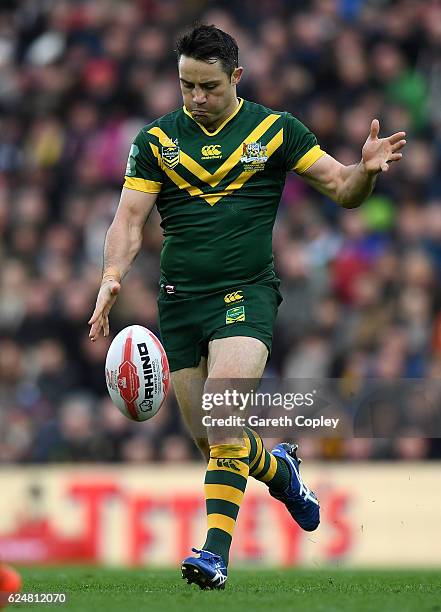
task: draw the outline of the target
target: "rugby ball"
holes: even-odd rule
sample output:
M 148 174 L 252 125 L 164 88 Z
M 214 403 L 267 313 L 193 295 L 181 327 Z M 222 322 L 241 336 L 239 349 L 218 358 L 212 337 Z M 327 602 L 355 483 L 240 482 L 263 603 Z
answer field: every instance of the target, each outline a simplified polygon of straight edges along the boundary
M 170 376 L 169 366 L 165 350 L 157 337 L 148 329 L 139 325 L 132 325 L 119 332 L 113 340 L 107 354 L 105 366 L 105 374 L 108 391 L 113 402 L 124 416 L 135 421 L 145 421 L 151 418 L 158 412 L 166 397 L 169 388 Z

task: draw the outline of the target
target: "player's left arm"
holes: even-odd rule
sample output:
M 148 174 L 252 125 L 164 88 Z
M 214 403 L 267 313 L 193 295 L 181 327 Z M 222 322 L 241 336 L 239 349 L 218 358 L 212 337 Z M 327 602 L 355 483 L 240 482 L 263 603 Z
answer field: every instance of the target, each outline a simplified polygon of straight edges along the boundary
M 328 154 L 324 154 L 303 173 L 302 177 L 313 187 L 345 208 L 357 208 L 369 196 L 373 189 L 378 173 L 388 171 L 390 163 L 398 161 L 402 158 L 402 150 L 406 143 L 405 132 L 398 132 L 386 138 L 378 138 L 379 130 L 379 121 L 375 118 L 371 124 L 370 133 L 362 149 L 362 160 L 357 164 L 345 166 Z

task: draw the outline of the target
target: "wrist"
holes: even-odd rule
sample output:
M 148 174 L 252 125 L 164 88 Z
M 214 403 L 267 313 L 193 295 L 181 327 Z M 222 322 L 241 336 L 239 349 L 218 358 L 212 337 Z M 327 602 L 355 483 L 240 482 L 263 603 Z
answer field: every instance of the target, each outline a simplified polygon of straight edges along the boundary
M 366 163 L 362 158 L 359 164 L 359 167 L 364 174 L 369 177 L 374 177 L 381 172 L 381 168 L 376 168 L 370 167 L 368 163 Z
M 121 274 L 118 272 L 110 269 L 103 272 L 101 284 L 102 283 L 110 281 L 115 281 L 119 283 L 121 282 Z

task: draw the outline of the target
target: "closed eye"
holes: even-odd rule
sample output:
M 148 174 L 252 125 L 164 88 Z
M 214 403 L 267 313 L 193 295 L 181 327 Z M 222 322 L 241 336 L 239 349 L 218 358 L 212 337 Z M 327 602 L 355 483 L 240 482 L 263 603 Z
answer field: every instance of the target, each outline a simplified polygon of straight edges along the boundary
M 207 90 L 213 90 L 217 87 L 219 83 L 215 82 L 216 83 L 203 83 L 201 84 L 201 88 Z M 196 86 L 194 84 L 186 81 L 182 79 L 180 79 L 183 87 L 186 89 L 192 89 Z

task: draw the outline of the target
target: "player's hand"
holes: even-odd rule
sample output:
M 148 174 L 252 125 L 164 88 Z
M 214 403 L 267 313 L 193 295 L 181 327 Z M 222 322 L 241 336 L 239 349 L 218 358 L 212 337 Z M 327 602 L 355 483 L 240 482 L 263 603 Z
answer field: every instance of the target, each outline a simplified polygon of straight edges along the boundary
M 406 143 L 405 136 L 405 132 L 398 132 L 386 138 L 378 138 L 380 126 L 378 120 L 374 119 L 371 124 L 370 133 L 362 149 L 362 160 L 367 172 L 371 174 L 388 171 L 389 167 L 389 163 L 400 160 L 403 157 L 401 151 Z
M 111 309 L 116 300 L 121 288 L 121 284 L 116 279 L 109 279 L 102 282 L 97 298 L 95 309 L 88 323 L 91 326 L 89 336 L 92 342 L 96 341 L 99 336 L 102 328 L 104 337 L 109 336 L 109 321 L 108 317 Z

